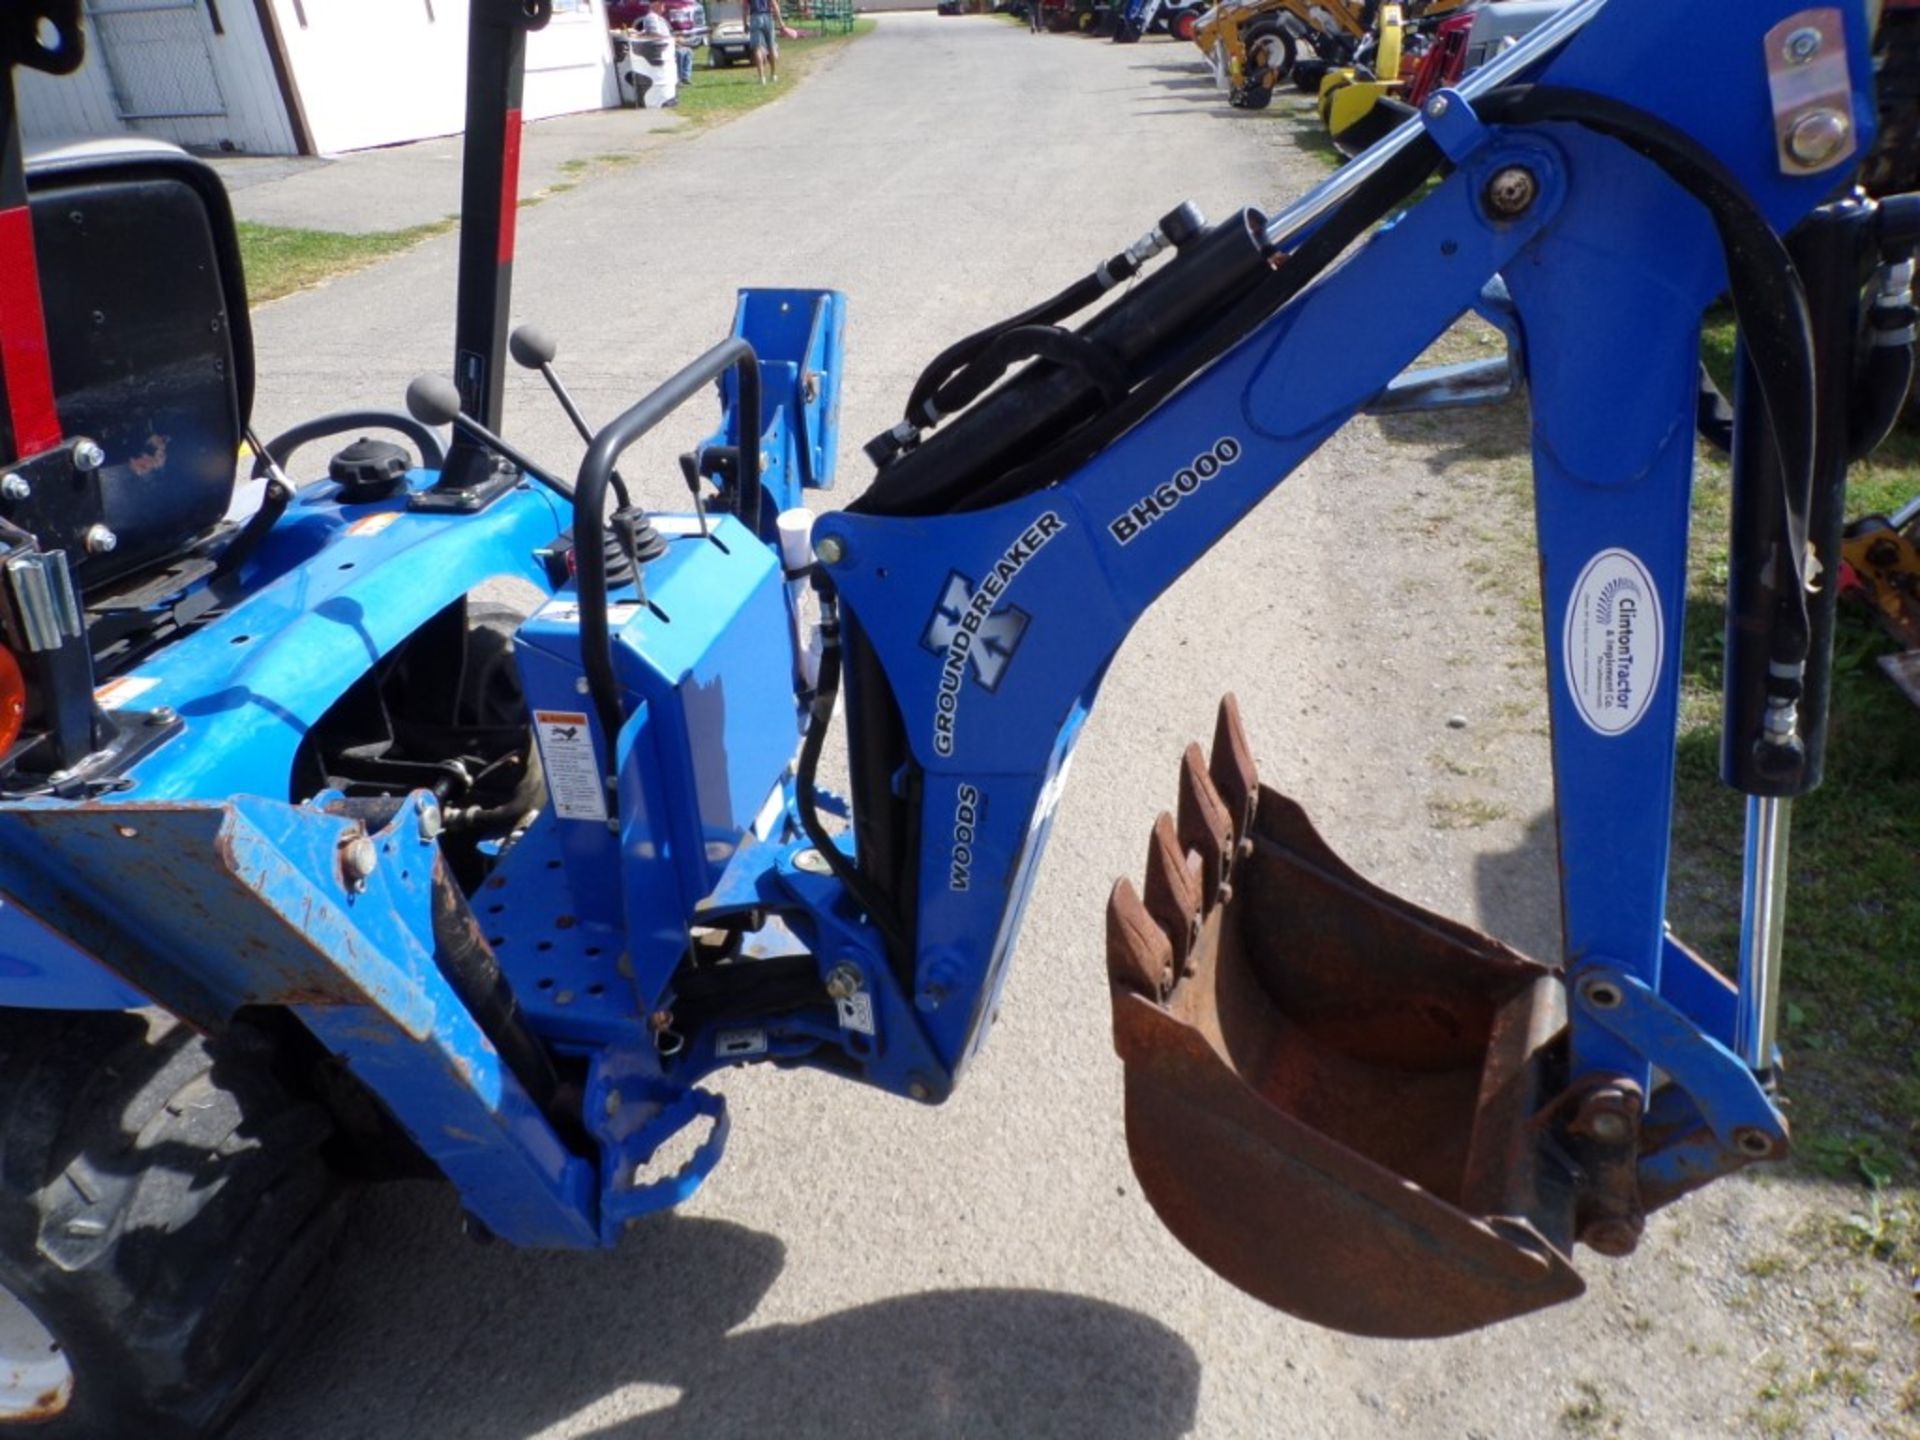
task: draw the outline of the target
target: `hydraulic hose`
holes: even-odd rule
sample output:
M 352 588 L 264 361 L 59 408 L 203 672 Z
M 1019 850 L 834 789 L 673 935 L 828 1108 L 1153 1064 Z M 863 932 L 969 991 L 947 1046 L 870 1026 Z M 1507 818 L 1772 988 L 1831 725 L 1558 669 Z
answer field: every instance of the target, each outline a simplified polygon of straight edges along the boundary
M 1148 261 L 1169 246 L 1183 246 L 1203 230 L 1204 220 L 1190 202 L 1183 202 L 1138 240 L 1054 296 L 1014 316 L 984 328 L 949 345 L 926 366 L 911 391 L 901 424 L 869 441 L 865 450 L 876 465 L 882 466 L 957 409 L 965 407 L 987 384 L 978 385 L 965 400 L 946 393 L 980 356 L 1012 332 L 1038 326 L 1054 326 L 1091 305 L 1112 288 L 1139 273 Z
M 1497 91 L 1476 102 L 1481 119 L 1488 123 L 1572 123 L 1617 140 L 1652 162 L 1707 210 L 1722 240 L 1735 314 L 1751 364 L 1770 439 L 1779 456 L 1783 480 L 1778 525 L 1792 581 L 1781 588 L 1784 601 L 1772 638 L 1769 694 L 1782 705 L 1796 704 L 1812 637 L 1806 599 L 1808 518 L 1812 500 L 1816 431 L 1812 324 L 1802 284 L 1783 242 L 1724 165 L 1690 137 L 1659 118 L 1602 95 L 1531 84 Z
M 861 870 L 837 846 L 820 817 L 816 783 L 817 769 L 838 696 L 842 664 L 842 646 L 836 605 L 830 596 L 823 595 L 821 610 L 822 650 L 818 678 L 795 775 L 795 808 L 803 831 L 851 896 L 881 932 L 895 956 L 910 962 L 910 948 L 894 907 Z
M 1320 222 L 1292 253 L 1272 257 L 1254 281 L 1200 338 L 1139 385 L 1122 404 L 1110 407 L 1031 462 L 1015 467 L 984 485 L 969 499 L 967 508 L 982 508 L 1028 493 L 1072 472 L 1148 415 L 1191 378 L 1208 367 L 1322 275 L 1353 244 L 1441 168 L 1445 157 L 1431 138 L 1417 137 L 1365 180 L 1338 208 Z
M 1915 376 L 1916 311 L 1911 287 L 1914 271 L 1912 258 L 1884 268 L 1867 323 L 1868 354 L 1856 385 L 1848 419 L 1849 461 L 1865 459 L 1888 438 L 1908 399 Z

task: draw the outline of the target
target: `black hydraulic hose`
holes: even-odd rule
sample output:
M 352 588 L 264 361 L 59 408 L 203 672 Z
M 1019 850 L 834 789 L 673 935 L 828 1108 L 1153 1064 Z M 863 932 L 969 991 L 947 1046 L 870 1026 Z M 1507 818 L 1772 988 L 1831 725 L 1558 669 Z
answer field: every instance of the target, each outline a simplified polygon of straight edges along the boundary
M 1022 368 L 925 441 L 899 454 L 848 509 L 863 514 L 932 515 L 973 508 L 973 495 L 983 479 L 1046 449 L 1108 407 L 1079 369 L 1042 360 Z M 1176 261 L 1160 268 L 1121 301 L 1093 315 L 1077 333 L 1113 352 L 1133 378 L 1133 368 L 1155 369 L 1186 337 L 1238 303 L 1271 267 L 1265 217 L 1248 210 L 1190 236 Z
M 821 610 L 822 650 L 818 677 L 795 775 L 796 812 L 804 833 L 857 904 L 881 932 L 895 956 L 908 957 L 908 945 L 893 907 L 852 861 L 838 848 L 820 817 L 816 785 L 817 768 L 832 719 L 839 688 L 842 664 L 842 650 L 836 604 L 823 594 Z
M 968 498 L 968 508 L 982 508 L 1026 494 L 1074 471 L 1157 408 L 1175 391 L 1250 334 L 1333 265 L 1341 254 L 1417 189 L 1446 162 L 1443 154 L 1429 137 L 1417 137 L 1364 182 L 1289 254 L 1277 256 L 1274 264 L 1197 342 L 1136 388 L 1121 405 L 1112 406 L 1031 462 L 1014 468 L 980 488 Z
M 1913 387 L 1916 368 L 1914 332 L 1917 313 L 1912 305 L 1877 304 L 1873 308 L 1868 326 L 1869 346 L 1867 358 L 1856 382 L 1848 419 L 1849 461 L 1863 460 L 1883 444 L 1897 423 Z
M 1535 84 L 1506 88 L 1478 100 L 1475 107 L 1484 123 L 1572 123 L 1616 139 L 1652 162 L 1708 211 L 1722 240 L 1736 320 L 1752 363 L 1769 435 L 1780 457 L 1783 476 L 1781 530 L 1794 583 L 1784 588 L 1793 595 L 1774 634 L 1772 660 L 1787 671 L 1797 670 L 1807 658 L 1812 636 L 1806 601 L 1808 517 L 1812 501 L 1815 448 L 1815 381 L 1811 319 L 1801 281 L 1784 243 L 1725 166 L 1690 137 L 1663 120 L 1605 96 Z
M 1048 300 L 954 342 L 926 366 L 914 387 L 905 408 L 905 424 L 914 429 L 929 429 L 954 411 L 936 393 L 994 343 L 1013 331 L 1033 326 L 1054 326 L 1097 301 L 1108 290 L 1139 273 L 1149 259 L 1168 244 L 1182 246 L 1204 227 L 1199 212 L 1189 203 L 1184 203 L 1163 218 L 1143 240 L 1104 261 L 1091 272 Z
M 1696 432 L 1703 441 L 1720 454 L 1730 455 L 1733 447 L 1734 421 L 1733 407 L 1703 364 L 1700 371 L 1699 391 L 1696 409 Z
M 575 565 L 579 599 L 582 660 L 591 699 L 603 731 L 606 750 L 604 778 L 611 781 L 618 773 L 618 736 L 623 717 L 613 663 L 607 609 L 606 554 L 601 538 L 606 527 L 605 502 L 613 467 L 625 450 L 726 370 L 737 369 L 739 377 L 737 413 L 740 432 L 739 496 L 753 495 L 755 505 L 765 505 L 760 476 L 761 385 L 757 355 L 745 340 L 732 336 L 719 343 L 640 400 L 597 433 L 581 463 L 572 496 Z
M 1866 459 L 1892 434 L 1912 390 L 1916 369 L 1914 348 L 1910 345 L 1903 347 L 1876 347 L 1870 355 L 1855 394 L 1855 403 L 1849 418 L 1849 461 Z
M 1018 326 L 996 337 L 983 354 L 950 380 L 934 397 L 940 411 L 951 414 L 972 403 L 1016 364 L 1036 357 L 1077 370 L 1097 387 L 1107 403 L 1118 403 L 1131 388 L 1123 364 L 1111 350 L 1059 326 Z
M 1081 278 L 1058 294 L 1024 312 L 979 330 L 951 344 L 926 366 L 910 394 L 905 409 L 905 419 L 916 427 L 929 427 L 951 411 L 937 403 L 936 391 L 1004 333 L 1027 326 L 1056 324 L 1094 302 L 1107 287 L 1097 274 Z
M 431 913 L 436 966 L 500 1055 L 502 1060 L 541 1112 L 568 1129 L 556 1105 L 561 1086 L 549 1053 L 528 1026 L 491 946 L 442 857 L 436 855 L 433 868 Z

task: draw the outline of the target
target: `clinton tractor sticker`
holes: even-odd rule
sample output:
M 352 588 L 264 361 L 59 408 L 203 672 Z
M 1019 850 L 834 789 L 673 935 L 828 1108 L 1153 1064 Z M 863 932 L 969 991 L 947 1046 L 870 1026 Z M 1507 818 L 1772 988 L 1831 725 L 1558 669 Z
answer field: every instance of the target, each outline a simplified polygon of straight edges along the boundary
M 1650 573 L 1635 555 L 1623 549 L 1611 548 L 1596 554 L 1586 565 L 1575 584 L 1566 615 L 1563 642 L 1563 667 L 1568 687 L 1583 721 L 1598 734 L 1611 737 L 1629 732 L 1645 714 L 1658 687 L 1663 651 L 1663 619 L 1658 594 Z

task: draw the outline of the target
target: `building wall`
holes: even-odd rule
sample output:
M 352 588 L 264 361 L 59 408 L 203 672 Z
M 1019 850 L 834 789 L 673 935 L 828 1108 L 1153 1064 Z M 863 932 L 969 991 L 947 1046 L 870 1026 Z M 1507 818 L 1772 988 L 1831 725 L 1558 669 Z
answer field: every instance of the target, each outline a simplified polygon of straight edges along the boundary
M 467 0 L 271 0 L 293 81 L 316 149 L 324 154 L 460 132 L 464 123 L 464 74 L 467 28 Z M 524 113 L 527 119 L 601 108 L 607 101 L 612 58 L 601 0 L 557 0 L 550 25 L 529 37 Z
M 268 9 L 314 151 L 328 154 L 460 132 L 464 123 L 464 76 L 468 0 L 196 0 L 182 11 L 151 11 L 144 0 L 87 0 L 87 59 L 76 75 L 55 78 L 23 70 L 16 75 L 24 132 L 33 142 L 138 131 L 195 148 L 257 154 L 299 154 L 296 122 L 289 116 L 258 10 Z M 523 114 L 528 120 L 619 104 L 602 0 L 555 0 L 555 13 L 546 29 L 529 37 Z M 143 101 L 148 109 L 221 109 L 224 114 L 186 118 L 141 118 Z M 188 105 L 168 102 L 184 94 L 194 97 Z
M 133 0 L 92 0 L 85 6 L 86 60 L 77 74 L 58 78 L 23 70 L 16 74 L 24 134 L 34 141 L 138 132 L 199 149 L 265 154 L 296 152 L 297 146 L 253 0 L 200 0 L 175 8 L 149 8 Z M 223 111 L 191 117 L 156 113 L 183 109 Z

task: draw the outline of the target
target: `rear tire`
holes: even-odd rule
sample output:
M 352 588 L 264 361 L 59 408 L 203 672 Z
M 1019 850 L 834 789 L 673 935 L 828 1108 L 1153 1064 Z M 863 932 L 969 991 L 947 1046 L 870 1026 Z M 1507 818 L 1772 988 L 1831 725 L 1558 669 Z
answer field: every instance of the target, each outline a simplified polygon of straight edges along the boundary
M 1259 76 L 1259 85 L 1270 92 L 1295 71 L 1297 60 L 1297 44 L 1292 34 L 1277 20 L 1262 19 L 1249 26 L 1245 36 L 1248 74 Z
M 334 1128 L 325 1110 L 291 1096 L 268 1069 L 265 1037 L 240 1026 L 215 1043 L 159 1012 L 123 1014 L 0 1011 L 0 1284 L 29 1312 L 67 1362 L 69 1391 L 61 1404 L 54 1387 L 41 1396 L 57 1414 L 30 1429 L 31 1440 L 190 1440 L 210 1434 L 232 1417 L 319 1297 L 316 1281 L 345 1217 L 345 1193 L 319 1152 Z M 16 1323 L 5 1331 L 16 1343 L 33 1332 Z

